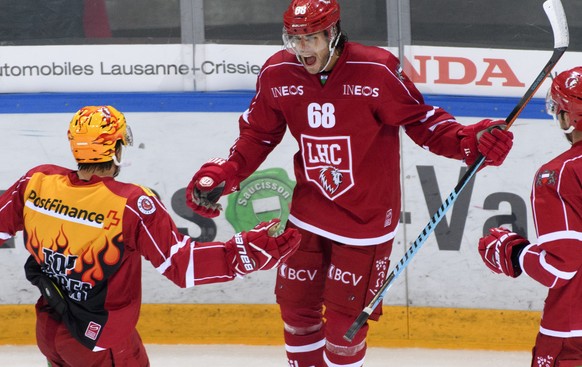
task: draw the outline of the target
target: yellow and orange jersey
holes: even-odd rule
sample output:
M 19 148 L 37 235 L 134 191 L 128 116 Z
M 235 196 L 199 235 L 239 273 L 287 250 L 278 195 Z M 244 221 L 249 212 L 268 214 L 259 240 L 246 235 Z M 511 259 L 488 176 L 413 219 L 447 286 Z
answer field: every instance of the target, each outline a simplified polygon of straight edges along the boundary
M 111 177 L 94 176 L 88 181 L 79 180 L 76 171 L 53 165 L 41 165 L 30 170 L 0 197 L 0 242 L 22 230 L 26 248 L 38 265 L 40 273 L 49 277 L 65 296 L 75 329 L 70 331 L 89 348 L 107 348 L 128 335 L 134 329 L 138 319 L 141 300 L 141 257 L 146 258 L 162 274 L 181 287 L 190 287 L 198 284 L 222 282 L 234 279 L 235 275 L 225 259 L 224 244 L 219 242 L 197 243 L 179 232 L 169 213 L 156 195 L 150 190 L 138 185 L 120 182 Z M 33 276 L 27 267 L 27 277 Z

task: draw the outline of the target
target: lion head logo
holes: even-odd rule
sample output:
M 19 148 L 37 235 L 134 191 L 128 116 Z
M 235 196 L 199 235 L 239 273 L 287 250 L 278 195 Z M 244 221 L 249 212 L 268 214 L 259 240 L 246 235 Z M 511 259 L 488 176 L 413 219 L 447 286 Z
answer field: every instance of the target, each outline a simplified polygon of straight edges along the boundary
M 339 188 L 343 180 L 343 174 L 336 168 L 331 166 L 327 166 L 320 170 L 319 178 L 321 183 L 324 190 L 332 194 Z

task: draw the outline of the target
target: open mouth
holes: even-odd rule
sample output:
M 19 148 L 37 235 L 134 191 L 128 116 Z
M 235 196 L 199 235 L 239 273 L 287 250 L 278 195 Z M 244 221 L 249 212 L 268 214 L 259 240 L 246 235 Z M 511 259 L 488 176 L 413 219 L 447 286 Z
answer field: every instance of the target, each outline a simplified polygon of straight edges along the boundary
M 316 58 L 315 56 L 309 56 L 307 57 L 302 57 L 303 61 L 306 66 L 311 66 L 315 64 L 317 59 Z

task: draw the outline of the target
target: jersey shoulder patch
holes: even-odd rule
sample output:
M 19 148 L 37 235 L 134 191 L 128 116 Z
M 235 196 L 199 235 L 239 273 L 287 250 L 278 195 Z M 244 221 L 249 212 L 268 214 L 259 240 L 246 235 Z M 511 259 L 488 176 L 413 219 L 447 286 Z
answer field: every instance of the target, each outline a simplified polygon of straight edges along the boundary
M 147 215 L 153 214 L 156 210 L 156 206 L 151 196 L 143 195 L 141 195 L 137 200 L 137 207 L 140 212 Z
M 156 210 L 156 206 L 154 197 L 159 200 L 159 195 L 153 190 L 147 187 L 140 185 L 135 184 L 142 190 L 141 194 L 137 199 L 137 207 L 140 212 L 147 215 L 153 214 Z

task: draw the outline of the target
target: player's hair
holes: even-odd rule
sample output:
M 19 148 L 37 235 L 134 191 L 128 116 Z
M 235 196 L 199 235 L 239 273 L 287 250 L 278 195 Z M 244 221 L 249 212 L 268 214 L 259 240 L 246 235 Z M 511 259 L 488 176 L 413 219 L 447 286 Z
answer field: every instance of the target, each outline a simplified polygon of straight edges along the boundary
M 348 42 L 348 35 L 344 32 L 342 31 L 341 26 L 341 20 L 338 20 L 336 24 L 337 33 L 339 38 L 338 43 L 337 41 L 336 49 L 341 53 L 343 50 L 346 42 Z
M 102 173 L 109 172 L 115 164 L 113 160 L 110 160 L 105 162 L 89 163 L 78 163 L 77 166 L 78 170 L 83 171 L 97 173 Z M 115 153 L 118 154 L 122 148 L 123 144 L 121 140 L 118 140 L 115 145 Z

